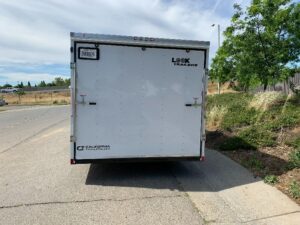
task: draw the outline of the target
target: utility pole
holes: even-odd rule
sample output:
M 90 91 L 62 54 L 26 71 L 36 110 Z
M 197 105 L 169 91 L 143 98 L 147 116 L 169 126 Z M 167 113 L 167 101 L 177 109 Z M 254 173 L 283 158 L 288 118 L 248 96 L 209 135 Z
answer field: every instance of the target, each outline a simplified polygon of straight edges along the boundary
M 218 31 L 218 50 L 220 47 L 220 24 L 217 25 Z M 219 78 L 217 84 L 218 94 L 220 94 L 220 83 Z M 212 24 L 212 27 L 216 26 L 214 25 L 216 24 Z
M 220 47 L 220 24 L 218 24 L 218 50 Z M 220 94 L 220 83 L 218 79 L 218 94 Z

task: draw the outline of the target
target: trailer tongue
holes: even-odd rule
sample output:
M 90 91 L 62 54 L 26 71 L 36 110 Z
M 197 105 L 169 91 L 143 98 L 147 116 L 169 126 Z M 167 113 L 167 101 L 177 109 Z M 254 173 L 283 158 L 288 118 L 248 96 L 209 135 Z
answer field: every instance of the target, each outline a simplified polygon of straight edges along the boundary
M 75 33 L 71 33 L 71 69 L 72 77 L 71 81 L 72 103 L 71 130 L 71 164 L 107 160 L 155 160 L 194 159 L 199 160 L 204 157 L 205 128 L 204 118 L 209 42 L 133 37 Z

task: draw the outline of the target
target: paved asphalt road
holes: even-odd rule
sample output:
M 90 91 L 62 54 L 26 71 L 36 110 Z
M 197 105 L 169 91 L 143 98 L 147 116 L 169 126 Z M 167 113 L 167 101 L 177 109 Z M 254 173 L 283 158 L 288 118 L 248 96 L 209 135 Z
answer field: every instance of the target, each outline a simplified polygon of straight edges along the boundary
M 69 108 L 65 106 L 55 106 L 51 107 L 34 107 L 8 110 L 0 113 L 0 225 L 47 224 L 70 224 L 75 225 L 102 224 L 106 225 L 113 224 L 156 224 L 250 224 L 295 225 L 300 223 L 300 212 L 298 206 L 275 188 L 265 184 L 259 178 L 255 179 L 248 171 L 219 153 L 211 150 L 207 150 L 207 160 L 203 162 L 182 162 L 103 164 L 69 165 Z

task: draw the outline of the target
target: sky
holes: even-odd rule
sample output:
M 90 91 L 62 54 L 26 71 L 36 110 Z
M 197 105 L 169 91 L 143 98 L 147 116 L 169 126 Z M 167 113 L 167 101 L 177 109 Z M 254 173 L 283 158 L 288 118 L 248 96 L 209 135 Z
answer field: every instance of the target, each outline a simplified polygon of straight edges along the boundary
M 15 84 L 21 82 L 35 84 L 42 80 L 49 82 L 58 76 L 65 78 L 70 76 L 69 66 L 70 60 L 70 31 L 79 32 L 154 37 L 211 41 L 210 59 L 214 56 L 217 48 L 218 37 L 216 25 L 212 28 L 211 24 L 220 24 L 222 32 L 229 24 L 233 11 L 233 4 L 237 3 L 244 7 L 250 5 L 250 0 L 131 0 L 43 0 L 0 0 L 0 28 L 1 32 L 0 45 L 0 86 L 6 83 Z

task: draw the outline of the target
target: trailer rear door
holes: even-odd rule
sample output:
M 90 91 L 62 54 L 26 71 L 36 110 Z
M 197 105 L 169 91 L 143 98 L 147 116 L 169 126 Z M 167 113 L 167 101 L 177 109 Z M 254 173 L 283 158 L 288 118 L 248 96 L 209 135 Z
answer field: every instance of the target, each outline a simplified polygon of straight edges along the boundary
M 77 43 L 74 52 L 74 60 L 76 64 L 75 100 L 74 133 L 76 140 L 74 147 L 74 156 L 75 160 L 87 159 L 130 158 L 159 157 L 200 157 L 201 115 L 202 93 L 204 88 L 203 84 L 204 76 L 205 52 L 201 50 L 193 50 L 147 47 L 86 43 Z

